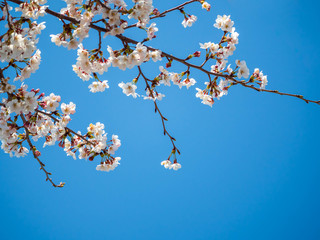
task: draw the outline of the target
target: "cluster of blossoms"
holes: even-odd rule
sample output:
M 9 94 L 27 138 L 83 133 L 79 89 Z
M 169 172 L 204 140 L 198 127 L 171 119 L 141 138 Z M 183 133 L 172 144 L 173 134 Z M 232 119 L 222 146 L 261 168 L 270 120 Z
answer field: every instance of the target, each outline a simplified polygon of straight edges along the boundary
M 169 86 L 171 85 L 171 80 L 173 84 L 179 86 L 180 90 L 182 87 L 186 87 L 187 89 L 192 86 L 196 84 L 196 82 L 194 78 L 190 78 L 188 73 L 186 78 L 182 80 L 182 79 L 186 72 L 179 73 L 171 72 L 170 72 L 167 70 L 162 66 L 159 67 L 160 73 L 154 80 L 155 82 L 156 80 L 159 84 L 163 84 Z
M 222 16 L 218 15 L 216 22 L 213 26 L 224 31 L 224 35 L 219 43 L 208 42 L 204 43 L 200 43 L 200 48 L 206 50 L 206 60 L 212 59 L 216 59 L 216 64 L 211 66 L 211 72 L 219 74 L 226 74 L 232 77 L 234 73 L 235 75 L 235 70 L 232 69 L 230 64 L 227 66 L 229 56 L 233 55 L 233 53 L 236 49 L 236 44 L 238 44 L 238 38 L 239 34 L 236 32 L 234 26 L 233 28 L 234 22 L 229 18 L 231 17 L 226 15 Z M 218 85 L 217 81 L 217 77 L 212 81 L 205 83 L 206 87 L 204 90 L 197 88 L 195 89 L 197 90 L 196 97 L 201 99 L 203 104 L 208 105 L 212 107 L 214 101 L 214 97 L 218 99 L 224 95 L 226 95 L 228 90 L 230 86 L 231 81 L 227 79 L 225 80 L 222 79 Z M 241 61 L 241 66 L 240 61 L 236 61 L 238 68 L 239 66 L 238 75 L 239 78 L 243 77 L 248 78 L 249 70 L 247 69 L 245 61 Z M 223 46 L 222 43 L 227 43 L 227 46 Z
M 234 20 L 233 22 L 230 18 L 230 14 L 229 16 L 225 15 L 222 16 L 220 15 L 219 14 L 216 20 L 216 23 L 214 25 L 217 29 L 221 29 L 222 31 L 231 32 L 232 30 L 233 24 L 234 26 Z
M 143 63 L 148 61 L 152 59 L 154 62 L 163 60 L 162 59 L 161 54 L 163 53 L 159 50 L 155 50 L 153 51 L 146 49 L 148 48 L 141 43 L 138 43 L 133 51 L 130 48 L 131 52 L 131 53 L 127 55 L 126 54 L 120 55 L 119 51 L 113 51 L 111 47 L 109 45 L 108 47 L 108 51 L 110 55 L 108 59 L 112 64 L 113 67 L 117 67 L 122 70 L 126 70 L 127 68 L 131 69 L 135 66 L 139 66 Z
M 26 147 L 22 146 L 22 144 L 20 140 L 20 135 L 18 132 L 18 127 L 13 118 L 12 120 L 9 112 L 13 110 L 11 107 L 10 111 L 5 105 L 1 107 L 0 112 L 0 132 L 1 148 L 12 157 L 13 155 L 17 157 L 24 157 L 29 151 Z
M 94 16 L 94 13 L 91 11 L 85 11 L 81 16 L 80 23 L 76 30 L 73 33 L 73 37 L 70 43 L 72 40 L 75 41 L 75 45 L 76 43 L 75 38 L 79 38 L 79 42 L 81 42 L 86 38 L 89 36 L 89 32 L 90 28 L 89 26 Z
M 59 46 L 67 47 L 69 49 L 77 49 L 79 44 L 86 38 L 89 37 L 90 24 L 92 20 L 95 15 L 93 11 L 85 11 L 81 15 L 83 8 L 75 6 L 78 4 L 82 4 L 82 0 L 64 0 L 67 4 L 67 8 L 61 9 L 61 13 L 74 18 L 81 22 L 75 25 L 71 23 L 69 24 L 64 24 L 64 29 L 62 33 L 56 35 L 52 34 L 50 36 L 52 42 Z
M 124 33 L 125 29 L 127 26 L 128 25 L 126 21 L 121 20 L 119 14 L 117 10 L 111 10 L 104 13 L 109 20 L 108 21 L 109 25 L 111 26 L 111 30 L 107 31 L 104 35 L 104 37 L 108 36 L 109 35 L 113 36 L 118 35 Z M 103 16 L 104 18 L 104 15 Z
M 227 80 L 221 79 L 218 85 L 216 82 L 207 82 L 203 83 L 207 86 L 204 90 L 197 88 L 195 89 L 197 90 L 196 97 L 201 99 L 203 104 L 207 105 L 211 107 L 214 103 L 214 98 L 220 99 L 223 95 L 227 95 L 228 94 L 228 90 L 230 87 L 232 82 L 229 80 Z
M 70 50 L 71 49 L 77 49 L 79 43 L 74 37 L 72 40 L 68 41 L 66 40 L 70 39 L 70 35 L 61 33 L 63 34 L 58 34 L 56 35 L 52 34 L 50 35 L 51 39 L 51 41 L 57 45 L 57 46 L 61 46 L 66 47 Z
M 51 146 L 55 144 L 55 142 L 59 142 L 59 146 L 63 147 L 68 156 L 70 156 L 76 159 L 76 152 L 79 152 L 79 159 L 89 159 L 91 162 L 96 156 L 100 156 L 106 161 L 115 159 L 111 155 L 115 154 L 115 151 L 122 145 L 117 135 L 112 135 L 112 140 L 107 141 L 107 134 L 104 129 L 104 124 L 99 122 L 95 124 L 90 124 L 87 130 L 87 134 L 81 134 L 80 130 L 76 135 L 70 136 L 70 130 L 66 129 L 67 125 L 71 119 L 70 116 L 75 113 L 75 104 L 71 102 L 68 104 L 62 103 L 61 108 L 62 114 L 59 115 L 61 119 L 53 119 L 49 116 L 42 113 L 38 113 L 38 123 L 34 126 L 38 136 L 45 137 L 46 139 L 44 147 L 48 145 Z M 45 97 L 40 104 L 47 110 L 49 105 L 55 105 L 53 109 L 59 106 L 60 97 L 52 94 L 48 97 Z M 70 137 L 70 140 L 66 138 Z
M 19 142 L 20 135 L 17 128 L 16 124 L 12 120 L 8 111 L 6 107 L 1 107 L 0 112 L 0 132 L 1 148 L 12 157 L 12 156 L 19 157 L 23 157 L 27 155 L 29 151 L 26 147 L 22 146 L 22 144 L 20 140 Z
M 90 24 L 96 16 L 101 15 L 101 19 L 99 21 L 103 20 L 106 30 L 104 37 L 110 35 L 115 36 L 123 33 L 128 25 L 126 20 L 121 19 L 121 15 L 127 15 L 128 19 L 135 19 L 139 21 L 135 24 L 144 29 L 150 20 L 150 14 L 153 13 L 154 8 L 152 4 L 152 0 L 133 0 L 134 6 L 130 9 L 126 9 L 127 5 L 123 0 L 111 0 L 102 2 L 98 1 L 86 1 L 85 5 L 82 0 L 64 0 L 68 6 L 60 10 L 60 13 L 73 18 L 79 21 L 78 25 L 74 23 L 64 24 L 64 30 L 61 34 L 51 35 L 52 41 L 59 46 L 69 47 L 67 49 L 76 49 L 79 43 L 89 36 Z M 147 31 L 149 39 L 153 39 L 154 33 L 158 30 L 154 25 L 150 24 Z
M 16 61 L 25 61 L 30 58 L 37 49 L 36 45 L 38 41 L 37 36 L 45 27 L 44 22 L 39 24 L 35 22 L 29 23 L 29 27 L 23 28 L 23 23 L 27 21 L 25 18 L 24 20 L 12 22 L 10 28 L 0 39 L 0 62 L 10 62 L 12 58 Z M 40 54 L 40 52 L 37 53 Z
M 89 159 L 91 162 L 96 156 L 100 156 L 104 162 L 104 166 L 109 170 L 113 170 L 118 165 L 119 157 L 116 158 L 112 157 L 122 144 L 117 135 L 112 135 L 112 139 L 108 142 L 107 135 L 104 129 L 104 125 L 100 123 L 92 124 L 87 128 L 87 133 L 83 135 L 79 132 L 76 133 L 68 128 L 67 126 L 71 119 L 71 115 L 75 113 L 76 105 L 71 102 L 69 104 L 63 103 L 60 106 L 61 97 L 51 93 L 48 97 L 43 94 L 39 94 L 39 90 L 27 91 L 27 85 L 23 84 L 16 90 L 15 86 L 8 83 L 9 77 L 1 80 L 1 88 L 0 93 L 7 93 L 9 97 L 2 100 L 0 114 L 0 139 L 2 143 L 1 148 L 11 156 L 21 157 L 26 156 L 29 151 L 23 144 L 27 142 L 30 148 L 33 152 L 34 156 L 38 157 L 42 154 L 32 145 L 30 147 L 30 141 L 37 141 L 41 138 L 46 138 L 43 147 L 51 146 L 58 142 L 60 147 L 63 147 L 68 156 L 72 156 L 76 160 L 76 152 L 79 152 L 79 159 Z M 59 105 L 61 109 L 61 113 L 59 113 Z
M 133 8 L 132 7 L 132 11 L 129 15 L 128 18 L 130 19 L 132 18 L 138 20 L 137 26 L 140 27 L 144 27 L 149 23 L 150 17 L 149 17 L 152 12 L 154 9 L 152 0 L 133 0 L 133 1 L 135 4 Z
M 28 78 L 30 78 L 31 74 L 31 73 L 35 73 L 39 68 L 40 63 L 41 59 L 41 51 L 38 49 L 34 55 L 32 56 L 28 62 L 26 62 L 26 66 L 22 69 L 20 75 L 19 75 L 13 80 L 20 80 L 22 81 Z
M 263 72 L 261 71 L 257 68 L 255 68 L 254 72 L 250 79 L 250 80 L 254 81 L 258 81 L 259 86 L 260 84 L 260 89 L 265 89 L 266 86 L 268 82 L 267 77 L 267 75 L 263 75 Z
M 148 51 L 146 47 L 142 44 L 138 43 L 133 51 L 131 49 L 131 53 L 127 55 L 125 54 L 121 55 L 118 51 L 113 51 L 109 45 L 107 49 L 110 55 L 108 59 L 105 59 L 101 50 L 97 49 L 89 52 L 88 50 L 84 49 L 82 44 L 79 44 L 77 63 L 73 66 L 73 70 L 82 80 L 87 81 L 92 77 L 92 73 L 95 78 L 98 79 L 96 73 L 102 74 L 107 71 L 110 66 L 117 67 L 123 70 L 133 68 L 134 66 L 138 66 L 147 61 L 151 59 L 155 62 L 161 60 L 161 51 L 157 50 L 153 51 Z M 109 88 L 107 81 L 97 81 L 89 86 L 91 92 L 99 92 L 103 91 L 107 88 Z
M 79 21 L 78 25 L 77 23 L 64 24 L 64 28 L 62 33 L 54 35 L 55 34 L 50 35 L 51 37 L 51 41 L 55 43 L 57 46 L 61 46 L 66 47 L 69 49 L 77 49 L 78 45 L 86 38 L 90 36 L 89 35 L 90 25 L 94 17 L 98 15 L 102 15 L 102 19 L 105 19 L 106 26 L 108 30 L 104 36 L 111 35 L 116 36 L 114 35 L 122 34 L 127 26 L 127 22 L 120 19 L 120 14 L 118 10 L 107 7 L 108 5 L 103 5 L 99 4 L 93 5 L 93 2 L 88 5 L 83 5 L 81 0 L 64 0 L 67 4 L 66 8 L 61 9 L 60 13 L 66 15 L 75 19 Z
M 37 19 L 40 16 L 44 16 L 46 10 L 48 6 L 42 6 L 40 5 L 46 4 L 47 0 L 31 0 L 30 3 L 26 2 L 21 3 L 19 6 L 15 8 L 15 11 L 21 11 L 22 13 L 21 17 Z
M 196 93 L 196 97 L 201 99 L 203 104 L 208 105 L 212 107 L 212 106 L 214 103 L 213 97 L 211 96 L 207 90 L 203 90 L 198 88 L 195 89 L 199 92 Z
M 183 28 L 190 27 L 192 26 L 195 21 L 196 23 L 197 17 L 194 15 L 188 15 L 188 18 L 186 15 L 183 21 L 182 20 L 182 25 L 185 27 Z
M 1 80 L 1 89 L 0 93 L 6 92 L 10 96 L 6 99 L 3 99 L 2 101 L 0 113 L 0 139 L 2 143 L 1 147 L 5 152 L 10 154 L 10 156 L 23 157 L 30 151 L 21 144 L 24 142 L 24 135 L 18 132 L 21 127 L 18 126 L 19 122 L 17 121 L 20 114 L 28 114 L 35 111 L 38 105 L 38 99 L 42 97 L 35 95 L 39 92 L 35 90 L 27 91 L 27 85 L 22 84 L 19 89 L 15 90 L 15 86 L 8 84 L 8 78 Z
M 105 91 L 106 88 L 109 88 L 108 81 L 106 80 L 102 81 L 95 81 L 93 82 L 88 86 L 90 90 L 90 92 L 94 93 L 98 92 L 102 92 Z
M 13 97 L 9 100 L 10 99 L 4 99 L 3 102 L 8 110 L 9 114 L 14 113 L 18 115 L 21 114 L 27 114 L 30 112 L 32 112 L 37 108 L 38 104 L 37 99 L 38 101 L 38 96 L 35 95 L 36 91 L 29 91 L 31 92 L 26 91 L 27 87 L 27 85 L 22 85 L 17 94 L 12 96 Z
M 75 154 L 78 150 L 79 154 L 79 159 L 89 159 L 91 162 L 96 156 L 100 155 L 104 161 L 110 161 L 114 159 L 110 154 L 115 154 L 115 151 L 122 145 L 117 135 L 113 135 L 111 140 L 107 142 L 107 134 L 104 129 L 104 124 L 99 122 L 95 124 L 90 124 L 85 135 L 81 135 L 81 132 L 78 132 L 78 136 L 73 137 L 70 142 L 68 139 L 64 139 L 64 141 L 60 142 L 59 145 L 63 146 L 65 151 L 68 156 L 72 156 L 75 160 L 76 158 Z M 84 140 L 81 136 L 88 136 L 89 142 Z
M 181 164 L 177 163 L 176 160 L 173 164 L 170 160 L 165 160 L 161 162 L 161 166 L 162 164 L 166 169 L 170 169 L 177 170 L 181 168 Z
M 41 59 L 41 51 L 35 46 L 38 42 L 37 35 L 39 35 L 44 28 L 45 30 L 45 23 L 43 22 L 39 24 L 36 22 L 31 22 L 30 19 L 24 17 L 13 19 L 10 14 L 8 17 L 8 23 L 5 27 L 9 29 L 0 37 L 0 62 L 9 62 L 11 66 L 15 68 L 16 74 L 16 78 L 13 80 L 23 80 L 30 77 L 31 73 L 34 73 L 39 67 Z M 31 2 L 29 8 L 26 4 L 24 9 L 27 9 L 43 3 L 43 1 L 34 2 L 36 3 Z M 11 8 L 4 7 L 2 12 L 10 13 Z M 24 67 L 19 66 L 18 63 L 25 64 Z M 11 85 L 7 85 L 8 87 Z
M 96 170 L 101 171 L 107 171 L 107 172 L 111 170 L 114 170 L 120 163 L 118 162 L 122 159 L 120 157 L 116 157 L 112 160 L 106 160 L 105 162 L 101 162 L 101 164 L 97 165 Z
M 66 2 L 67 6 L 66 8 L 62 8 L 60 11 L 61 14 L 68 15 L 66 16 L 72 17 L 79 21 L 81 20 L 81 9 L 80 5 L 84 4 L 83 3 L 83 0 L 64 0 L 62 1 Z
M 72 66 L 74 71 L 82 80 L 87 81 L 91 78 L 92 78 L 92 73 L 99 73 L 100 75 L 107 71 L 111 64 L 111 61 L 108 60 L 104 58 L 102 54 L 98 55 L 100 51 L 96 49 L 96 50 L 90 52 L 85 49 L 84 49 L 82 44 L 79 44 L 77 63 L 76 64 Z M 101 87 L 98 89 L 102 89 Z M 107 84 L 106 87 L 104 88 L 107 88 Z

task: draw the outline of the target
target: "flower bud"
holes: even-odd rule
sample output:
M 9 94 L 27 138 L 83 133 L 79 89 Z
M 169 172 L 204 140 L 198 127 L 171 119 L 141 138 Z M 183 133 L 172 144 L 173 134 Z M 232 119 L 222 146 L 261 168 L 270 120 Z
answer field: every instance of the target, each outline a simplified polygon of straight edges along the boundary
M 195 56 L 193 57 L 200 57 L 201 53 L 200 51 L 196 51 L 193 55 Z
M 41 156 L 41 152 L 37 150 L 34 152 L 34 153 L 36 157 L 37 157 Z

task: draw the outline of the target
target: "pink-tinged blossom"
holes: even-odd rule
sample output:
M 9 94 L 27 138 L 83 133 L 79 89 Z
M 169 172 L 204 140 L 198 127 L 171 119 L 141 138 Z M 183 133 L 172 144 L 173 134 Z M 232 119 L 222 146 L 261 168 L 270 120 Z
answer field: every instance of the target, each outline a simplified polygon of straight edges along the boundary
M 111 160 L 109 160 L 101 163 L 102 164 L 97 165 L 96 170 L 99 171 L 104 171 L 108 172 L 113 170 L 119 165 L 120 165 L 119 161 L 122 159 L 119 157 L 115 157 L 114 160 L 109 161 Z
M 210 95 L 205 91 L 198 88 L 195 89 L 197 90 L 196 97 L 201 99 L 202 100 L 201 104 L 202 103 L 211 107 L 214 103 L 213 97 Z
M 187 89 L 191 86 L 195 85 L 196 82 L 194 78 L 187 78 L 181 82 L 182 84 L 182 86 L 186 86 L 187 88 Z
M 260 89 L 265 89 L 266 86 L 268 82 L 267 77 L 267 75 L 264 75 L 262 71 L 260 71 L 257 67 L 254 71 L 253 76 L 259 81 L 261 82 L 257 84 L 261 85 L 260 86 Z

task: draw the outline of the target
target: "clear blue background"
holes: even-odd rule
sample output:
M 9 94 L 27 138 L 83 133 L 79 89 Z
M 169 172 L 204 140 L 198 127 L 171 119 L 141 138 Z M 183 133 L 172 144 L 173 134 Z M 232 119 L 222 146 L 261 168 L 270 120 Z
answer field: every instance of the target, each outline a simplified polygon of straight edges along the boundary
M 0 239 L 153 239 L 320 239 L 320 195 L 319 128 L 320 106 L 306 103 L 298 99 L 266 93 L 260 93 L 237 86 L 211 108 L 202 104 L 195 97 L 195 89 L 162 88 L 167 97 L 159 105 L 168 120 L 168 128 L 173 134 L 182 153 L 179 159 L 183 168 L 177 172 L 165 170 L 159 163 L 168 156 L 171 149 L 170 140 L 162 135 L 162 126 L 159 116 L 154 113 L 153 102 L 124 96 L 117 83 L 130 81 L 137 75 L 137 69 L 124 72 L 113 68 L 100 79 L 108 79 L 111 87 L 105 93 L 93 94 L 88 91 L 88 83 L 82 81 L 73 73 L 71 65 L 76 62 L 76 51 L 68 51 L 51 43 L 49 34 L 61 32 L 61 25 L 58 20 L 46 15 L 47 28 L 41 35 L 39 46 L 43 59 L 40 69 L 26 82 L 31 87 L 38 87 L 48 95 L 52 92 L 61 95 L 63 102 L 74 101 L 77 105 L 77 111 L 71 124 L 72 128 L 84 131 L 90 123 L 103 122 L 109 135 L 118 133 L 123 145 L 117 153 L 122 157 L 121 164 L 114 172 L 96 172 L 96 163 L 69 158 L 58 146 L 44 148 L 41 157 L 56 182 L 65 181 L 67 186 L 57 190 L 44 181 L 45 176 L 32 156 L 20 159 L 11 158 L 1 152 L 0 171 Z M 316 1 L 276 0 L 263 1 L 249 0 L 211 1 L 212 9 L 209 13 L 203 10 L 198 2 L 185 10 L 198 16 L 198 20 L 192 28 L 184 29 L 181 24 L 182 14 L 173 13 L 157 21 L 159 31 L 156 38 L 149 44 L 182 57 L 199 49 L 199 42 L 219 41 L 222 32 L 212 27 L 217 14 L 230 14 L 240 35 L 240 43 L 231 61 L 245 59 L 251 71 L 256 67 L 263 69 L 269 80 L 268 88 L 294 93 L 300 93 L 311 99 L 320 99 L 319 62 L 319 5 Z M 162 11 L 183 1 L 158 1 L 154 4 Z M 197 87 L 203 87 L 207 76 L 198 71 L 192 71 L 192 75 L 197 81 Z M 145 69 L 150 78 L 158 73 L 158 65 L 148 64 Z M 91 30 L 91 40 L 84 43 L 86 48 L 94 48 L 97 44 L 96 34 Z M 52 10 L 57 10 L 65 4 L 56 1 L 49 1 Z M 106 38 L 103 45 L 120 46 L 119 41 Z M 139 40 L 141 36 L 129 31 L 125 34 Z M 185 70 L 178 64 L 174 64 L 172 70 Z M 139 92 L 143 93 L 143 83 L 139 84 Z

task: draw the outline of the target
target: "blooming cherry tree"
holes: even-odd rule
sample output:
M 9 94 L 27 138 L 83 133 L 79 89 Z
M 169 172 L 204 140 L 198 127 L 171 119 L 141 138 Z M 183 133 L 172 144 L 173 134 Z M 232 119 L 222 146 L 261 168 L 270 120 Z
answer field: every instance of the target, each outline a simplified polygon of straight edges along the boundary
M 199 43 L 199 49 L 192 53 L 186 52 L 184 57 L 179 57 L 150 46 L 149 42 L 154 38 L 159 30 L 155 21 L 173 12 L 181 14 L 183 28 L 192 27 L 198 17 L 185 11 L 185 5 L 194 4 L 206 11 L 210 11 L 211 4 L 202 0 L 190 0 L 172 8 L 161 12 L 153 4 L 153 0 L 63 0 L 66 6 L 61 9 L 50 9 L 46 0 L 2 0 L 0 4 L 1 13 L 0 58 L 0 93 L 2 97 L 0 113 L 0 137 L 2 150 L 11 156 L 22 157 L 31 154 L 38 162 L 48 181 L 55 187 L 63 187 L 65 183 L 56 184 L 40 159 L 41 153 L 33 143 L 42 139 L 43 147 L 57 145 L 63 149 L 73 159 L 86 159 L 97 162 L 96 170 L 108 172 L 115 169 L 120 163 L 121 158 L 115 155 L 121 144 L 119 137 L 114 134 L 108 139 L 104 124 L 99 122 L 90 124 L 84 133 L 67 127 L 76 111 L 76 104 L 72 102 L 68 103 L 61 102 L 63 98 L 53 93 L 46 95 L 38 89 L 28 89 L 27 82 L 38 69 L 41 61 L 41 51 L 37 48 L 38 38 L 45 26 L 45 22 L 41 22 L 43 17 L 54 17 L 61 20 L 61 32 L 50 34 L 52 44 L 71 50 L 77 50 L 77 58 L 71 67 L 76 75 L 83 81 L 90 81 L 89 88 L 91 93 L 102 92 L 109 88 L 108 81 L 99 79 L 112 67 L 123 70 L 135 68 L 137 75 L 133 80 L 122 81 L 117 84 L 126 96 L 151 100 L 161 120 L 164 135 L 168 136 L 172 146 L 169 156 L 161 164 L 167 169 L 179 170 L 181 166 L 177 159 L 180 152 L 176 145 L 176 140 L 168 130 L 166 124 L 167 119 L 159 109 L 158 102 L 165 98 L 165 94 L 158 92 L 159 86 L 172 86 L 176 85 L 180 88 L 193 89 L 195 97 L 200 99 L 201 103 L 212 107 L 215 101 L 226 95 L 232 86 L 239 85 L 257 91 L 266 92 L 298 98 L 308 103 L 320 104 L 320 101 L 310 100 L 300 95 L 265 89 L 268 83 L 267 76 L 258 67 L 250 72 L 245 60 L 229 61 L 229 57 L 233 55 L 239 42 L 239 35 L 230 15 L 218 15 L 213 25 L 221 34 L 221 39 Z M 86 49 L 84 40 L 89 37 L 91 31 L 98 31 L 97 47 L 93 49 Z M 161 66 L 155 68 L 157 74 L 148 77 L 143 70 L 144 64 L 148 62 L 160 62 Z M 145 38 L 141 40 L 125 37 L 128 29 L 144 32 Z M 122 43 L 121 49 L 106 45 L 103 38 L 116 38 Z M 194 73 L 194 69 L 204 73 L 207 80 L 200 82 Z M 194 58 L 203 58 L 202 63 L 198 65 L 189 62 Z M 186 68 L 182 71 L 174 70 L 174 64 L 180 64 Z M 138 89 L 138 81 L 144 83 L 145 89 Z

